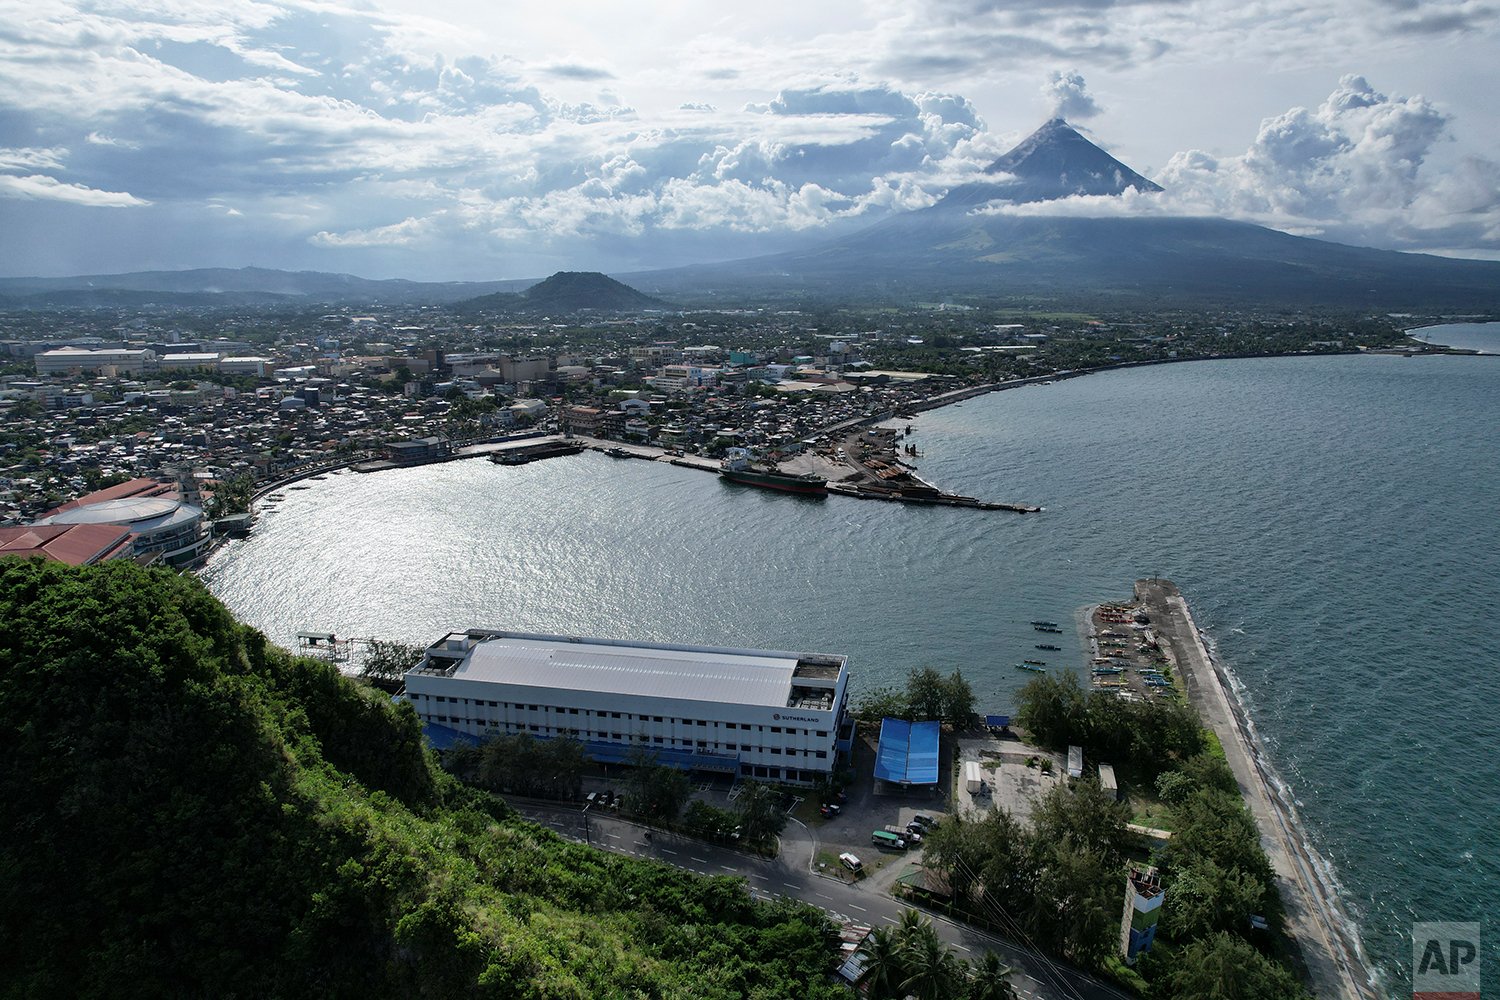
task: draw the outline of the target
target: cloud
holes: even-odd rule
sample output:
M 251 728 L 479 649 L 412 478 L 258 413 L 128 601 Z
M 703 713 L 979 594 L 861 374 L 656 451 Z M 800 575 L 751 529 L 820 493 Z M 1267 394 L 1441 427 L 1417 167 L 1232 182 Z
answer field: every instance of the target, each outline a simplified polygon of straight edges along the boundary
M 1256 222 L 1289 232 L 1354 244 L 1401 249 L 1466 246 L 1478 249 L 1500 250 L 1500 163 L 1471 155 L 1442 170 L 1428 170 L 1428 159 L 1448 135 L 1449 117 L 1425 98 L 1393 96 L 1377 91 L 1363 76 L 1343 76 L 1337 87 L 1317 109 L 1293 108 L 1264 120 L 1245 153 L 1222 158 L 1193 149 L 1176 154 L 1153 179 L 1167 188 L 1163 195 L 1146 195 L 1132 191 L 1119 198 L 1075 198 L 1026 206 L 990 205 L 983 211 L 1007 214 L 1099 216 L 1219 216 Z
M 1041 90 L 1051 109 L 1051 117 L 1066 119 L 1073 122 L 1081 122 L 1099 115 L 1103 111 L 1087 91 L 1084 79 L 1077 71 L 1071 70 L 1066 73 L 1053 71 Z
M 146 206 L 152 203 L 125 192 L 103 191 L 72 183 L 66 183 L 45 175 L 32 175 L 18 176 L 0 173 L 0 197 L 61 202 L 92 207 L 113 208 Z
M 373 228 L 335 233 L 321 230 L 307 240 L 315 246 L 327 248 L 372 247 L 394 247 L 407 246 L 419 240 L 432 229 L 432 220 L 409 217 L 400 222 Z M 229 214 L 240 214 L 231 208 Z
M 592 82 L 616 79 L 615 74 L 604 68 L 578 63 L 561 63 L 543 67 L 542 72 L 549 76 L 563 79 Z

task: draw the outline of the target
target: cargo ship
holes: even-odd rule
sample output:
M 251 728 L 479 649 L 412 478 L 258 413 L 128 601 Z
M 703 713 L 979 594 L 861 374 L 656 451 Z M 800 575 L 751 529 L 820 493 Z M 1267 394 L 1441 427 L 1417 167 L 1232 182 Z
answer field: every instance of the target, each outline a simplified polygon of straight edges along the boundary
M 827 495 L 827 480 L 821 476 L 788 474 L 769 469 L 757 468 L 750 463 L 748 450 L 741 448 L 729 448 L 720 465 L 720 476 L 729 481 L 746 485 L 807 495 Z

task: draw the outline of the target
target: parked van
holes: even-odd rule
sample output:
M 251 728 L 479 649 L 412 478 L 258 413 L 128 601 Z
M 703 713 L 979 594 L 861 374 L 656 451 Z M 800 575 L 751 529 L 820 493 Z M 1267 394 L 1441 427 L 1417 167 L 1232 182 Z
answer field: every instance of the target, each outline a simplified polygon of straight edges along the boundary
M 860 859 L 852 853 L 844 852 L 839 855 L 840 862 L 850 871 L 857 874 L 862 872 L 862 863 Z

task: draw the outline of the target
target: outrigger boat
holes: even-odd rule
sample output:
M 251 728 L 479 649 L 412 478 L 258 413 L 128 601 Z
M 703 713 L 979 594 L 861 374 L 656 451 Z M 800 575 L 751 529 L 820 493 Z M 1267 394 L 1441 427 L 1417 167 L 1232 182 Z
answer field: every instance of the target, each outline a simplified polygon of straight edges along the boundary
M 1062 647 L 1052 644 L 1036 644 L 1034 648 L 1047 651 L 1060 651 Z
M 1026 663 L 1019 663 L 1014 666 L 1018 669 L 1033 672 L 1044 673 L 1046 672 L 1045 667 Z

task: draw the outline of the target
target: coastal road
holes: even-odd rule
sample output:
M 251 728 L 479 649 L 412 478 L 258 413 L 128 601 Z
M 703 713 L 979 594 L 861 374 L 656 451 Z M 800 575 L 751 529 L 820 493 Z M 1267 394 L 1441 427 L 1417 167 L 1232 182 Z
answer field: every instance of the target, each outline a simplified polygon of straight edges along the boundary
M 873 927 L 896 924 L 907 906 L 870 882 L 851 884 L 811 872 L 804 866 L 811 855 L 804 845 L 791 845 L 775 860 L 764 860 L 723 847 L 653 829 L 647 840 L 647 828 L 611 814 L 583 812 L 575 807 L 526 801 L 511 803 L 520 814 L 569 839 L 616 852 L 655 860 L 704 875 L 726 875 L 745 878 L 752 896 L 766 901 L 782 895 L 824 910 L 836 921 L 846 920 Z M 956 949 L 961 958 L 976 962 L 984 951 L 993 951 L 1017 971 L 1010 978 L 1024 1000 L 1128 1000 L 1127 994 L 1072 967 L 1052 960 L 1041 953 L 925 910 L 943 941 Z M 800 839 L 802 833 L 794 822 L 788 829 L 787 839 Z

